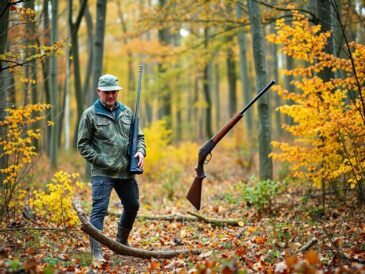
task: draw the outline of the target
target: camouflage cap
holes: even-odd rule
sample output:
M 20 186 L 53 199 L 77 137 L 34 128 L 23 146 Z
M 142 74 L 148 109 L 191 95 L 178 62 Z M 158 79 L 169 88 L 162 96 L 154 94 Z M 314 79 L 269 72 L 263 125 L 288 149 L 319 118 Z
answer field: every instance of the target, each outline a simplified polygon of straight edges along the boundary
M 100 77 L 99 80 L 97 89 L 103 91 L 111 91 L 124 89 L 120 86 L 119 87 L 118 79 L 116 76 L 109 74 L 105 74 Z

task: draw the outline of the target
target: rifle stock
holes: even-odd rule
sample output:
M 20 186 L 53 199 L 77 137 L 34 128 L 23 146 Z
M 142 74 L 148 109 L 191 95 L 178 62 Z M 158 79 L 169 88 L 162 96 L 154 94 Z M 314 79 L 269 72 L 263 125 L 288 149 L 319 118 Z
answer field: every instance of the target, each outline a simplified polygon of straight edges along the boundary
M 197 210 L 200 210 L 201 204 L 201 196 L 202 184 L 203 180 L 206 176 L 204 170 L 204 164 L 205 162 L 207 157 L 215 146 L 216 144 L 213 139 L 211 139 L 199 150 L 198 161 L 198 165 L 195 170 L 197 175 L 196 175 L 192 184 L 186 197 L 192 204 Z
M 224 138 L 224 137 L 235 125 L 243 116 L 244 112 L 252 106 L 270 87 L 276 83 L 275 81 L 271 81 L 262 91 L 260 91 L 254 99 L 238 113 L 213 137 L 199 150 L 198 165 L 195 170 L 196 170 L 196 175 L 192 184 L 186 197 L 192 204 L 197 210 L 200 210 L 201 204 L 201 196 L 202 184 L 203 180 L 206 176 L 204 170 L 204 166 L 207 162 L 207 156 L 211 154 L 211 152 L 219 141 Z
M 188 193 L 186 197 L 197 210 L 200 210 L 201 204 L 201 197 L 202 183 L 205 176 L 204 177 L 200 177 L 196 176 L 194 179 L 193 184 L 192 184 Z

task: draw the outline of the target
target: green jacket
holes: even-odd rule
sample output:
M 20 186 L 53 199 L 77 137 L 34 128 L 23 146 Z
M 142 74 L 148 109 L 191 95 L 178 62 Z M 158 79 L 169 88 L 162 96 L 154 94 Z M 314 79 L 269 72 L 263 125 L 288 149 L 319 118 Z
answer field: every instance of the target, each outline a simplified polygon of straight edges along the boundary
M 80 120 L 79 124 L 77 146 L 80 153 L 86 160 L 92 164 L 91 169 L 92 176 L 103 176 L 111 178 L 127 179 L 135 177 L 129 171 L 129 157 L 128 153 L 129 145 L 129 134 L 130 128 L 133 118 L 133 112 L 126 106 L 118 102 L 116 108 L 112 111 L 102 105 L 99 99 L 94 104 L 84 111 Z M 139 128 L 137 146 L 137 150 L 146 155 L 146 148 L 142 131 Z

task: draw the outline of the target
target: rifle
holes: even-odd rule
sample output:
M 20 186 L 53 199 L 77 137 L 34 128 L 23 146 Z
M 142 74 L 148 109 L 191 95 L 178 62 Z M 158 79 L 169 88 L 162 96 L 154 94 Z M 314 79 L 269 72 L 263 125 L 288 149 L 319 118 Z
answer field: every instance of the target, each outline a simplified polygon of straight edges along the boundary
M 138 88 L 137 92 L 137 96 L 135 112 L 132 124 L 131 124 L 129 140 L 129 145 L 130 167 L 130 173 L 135 174 L 142 174 L 143 170 L 138 167 L 138 163 L 137 159 L 135 155 L 137 151 L 137 142 L 139 127 L 139 113 L 138 115 L 139 109 L 140 94 L 141 88 L 141 83 L 143 66 L 141 65 L 140 64 L 139 69 Z
M 211 155 L 211 152 L 217 144 L 235 125 L 243 116 L 244 112 L 252 106 L 270 87 L 276 83 L 273 79 L 262 91 L 261 90 L 253 100 L 231 119 L 221 130 L 204 145 L 200 148 L 198 156 L 198 164 L 195 169 L 196 175 L 192 184 L 186 197 L 192 204 L 197 210 L 200 210 L 201 202 L 201 197 L 202 181 L 206 176 L 204 170 L 204 164 L 208 163 L 211 158 L 207 159 L 208 155 Z

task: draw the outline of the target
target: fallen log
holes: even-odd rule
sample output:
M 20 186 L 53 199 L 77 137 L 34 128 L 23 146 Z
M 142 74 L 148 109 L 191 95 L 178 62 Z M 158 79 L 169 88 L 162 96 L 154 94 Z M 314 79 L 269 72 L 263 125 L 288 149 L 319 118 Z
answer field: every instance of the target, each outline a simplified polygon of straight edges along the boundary
M 236 219 L 223 219 L 209 218 L 199 214 L 188 211 L 188 214 L 192 215 L 196 217 L 200 220 L 206 223 L 212 224 L 214 226 L 226 226 L 224 225 L 233 226 L 241 226 L 241 224 L 240 220 Z
M 179 256 L 180 254 L 185 255 L 193 254 L 196 255 L 202 252 L 199 250 L 190 250 L 186 249 L 182 250 L 172 250 L 154 251 L 144 250 L 126 246 L 119 243 L 107 237 L 100 232 L 89 222 L 88 217 L 83 211 L 80 203 L 79 199 L 75 199 L 71 202 L 82 224 L 81 229 L 96 240 L 107 247 L 111 250 L 120 255 L 136 257 L 148 259 L 153 258 L 171 258 Z
M 185 222 L 188 221 L 197 221 L 204 222 L 210 224 L 214 226 L 241 226 L 240 220 L 236 219 L 219 219 L 207 217 L 199 214 L 188 211 L 187 213 L 191 215 L 172 214 L 168 215 L 157 215 L 153 216 L 149 215 L 141 215 L 137 216 L 137 219 L 142 221 L 145 220 L 152 220 L 173 221 Z M 120 217 L 122 213 L 114 212 L 108 212 L 109 215 L 114 216 Z
M 143 221 L 144 220 L 154 220 L 173 221 L 181 222 L 192 221 L 199 221 L 199 219 L 193 216 L 176 214 L 173 214 L 169 215 L 156 215 L 158 216 L 144 215 L 138 216 L 138 219 Z
M 170 221 L 184 222 L 189 221 L 200 221 L 199 218 L 192 216 L 188 215 L 176 214 L 169 214 L 165 215 L 137 215 L 137 219 L 142 221 L 147 220 L 151 220 Z M 120 217 L 121 215 L 121 213 L 117 212 L 110 211 L 109 213 L 108 211 L 108 215 L 113 216 Z

